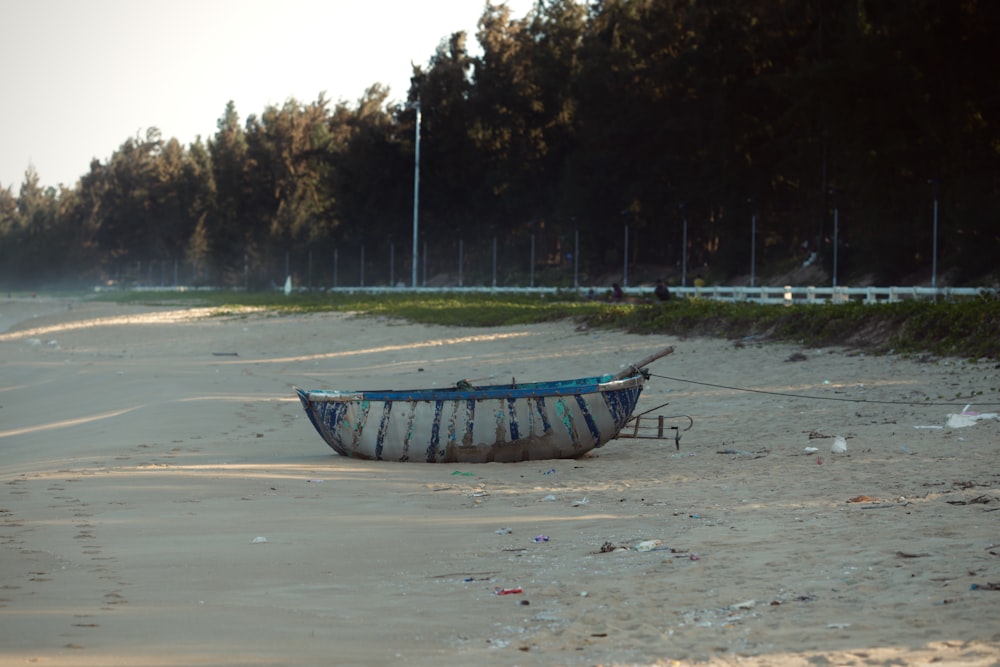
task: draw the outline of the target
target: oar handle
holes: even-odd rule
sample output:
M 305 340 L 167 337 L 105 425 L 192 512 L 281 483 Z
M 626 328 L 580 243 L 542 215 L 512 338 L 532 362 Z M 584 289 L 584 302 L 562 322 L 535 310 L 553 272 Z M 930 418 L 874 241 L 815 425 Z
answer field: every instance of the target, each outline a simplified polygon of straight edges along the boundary
M 674 346 L 668 346 L 655 353 L 648 356 L 637 363 L 631 364 L 614 376 L 613 379 L 618 380 L 633 376 L 640 369 L 656 360 L 674 352 Z

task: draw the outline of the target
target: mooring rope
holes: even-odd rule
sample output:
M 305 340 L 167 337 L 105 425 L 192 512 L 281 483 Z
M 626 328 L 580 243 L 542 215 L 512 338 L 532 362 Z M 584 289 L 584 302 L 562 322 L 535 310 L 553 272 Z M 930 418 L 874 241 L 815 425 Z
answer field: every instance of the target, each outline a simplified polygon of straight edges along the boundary
M 948 402 L 916 401 L 897 401 L 821 396 L 816 396 L 732 386 L 705 382 L 651 373 L 652 377 L 673 381 L 727 390 L 803 399 L 875 404 L 917 406 L 942 406 L 963 408 L 973 405 L 984 407 L 1000 406 L 1000 403 L 985 403 L 977 401 L 972 397 L 960 403 Z

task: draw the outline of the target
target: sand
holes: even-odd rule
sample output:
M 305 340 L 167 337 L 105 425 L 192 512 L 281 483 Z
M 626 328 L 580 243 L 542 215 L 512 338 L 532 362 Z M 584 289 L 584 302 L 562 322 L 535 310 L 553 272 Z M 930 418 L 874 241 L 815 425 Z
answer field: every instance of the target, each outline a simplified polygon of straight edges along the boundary
M 997 665 L 1000 659 L 1000 577 L 1000 421 L 985 416 L 949 426 L 948 414 L 1000 411 L 1000 373 L 995 362 L 868 356 L 844 349 L 817 350 L 753 340 L 685 339 L 577 329 L 569 322 L 481 330 L 422 326 L 339 314 L 280 317 L 251 311 L 216 317 L 206 310 L 17 298 L 0 301 L 0 664 L 85 665 L 735 665 Z M 618 439 L 583 459 L 470 465 L 370 462 L 339 457 L 314 433 L 291 387 L 343 389 L 446 386 L 462 377 L 537 380 L 612 372 L 669 343 L 677 352 L 656 362 L 639 405 L 695 420 L 680 442 Z M 839 435 L 848 450 L 831 452 Z

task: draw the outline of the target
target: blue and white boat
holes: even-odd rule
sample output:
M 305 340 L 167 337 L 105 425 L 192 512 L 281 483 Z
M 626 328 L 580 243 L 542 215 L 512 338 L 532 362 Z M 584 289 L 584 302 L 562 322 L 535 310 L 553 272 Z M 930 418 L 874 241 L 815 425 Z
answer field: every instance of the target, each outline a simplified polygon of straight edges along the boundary
M 476 386 L 461 381 L 455 388 L 441 389 L 342 391 L 295 389 L 311 422 L 330 448 L 343 456 L 375 460 L 460 463 L 505 462 L 579 457 L 617 437 L 635 410 L 648 372 L 643 366 L 673 351 L 670 346 L 617 374 L 567 380 Z

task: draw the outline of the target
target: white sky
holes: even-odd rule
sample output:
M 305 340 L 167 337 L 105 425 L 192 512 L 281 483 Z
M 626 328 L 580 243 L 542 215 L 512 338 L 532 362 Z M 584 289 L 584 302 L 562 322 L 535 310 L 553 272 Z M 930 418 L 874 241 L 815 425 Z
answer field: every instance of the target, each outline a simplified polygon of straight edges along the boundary
M 372 83 L 389 85 L 391 99 L 404 99 L 408 91 L 412 63 L 425 66 L 442 40 L 464 29 L 474 50 L 476 26 L 487 0 L 0 0 L 0 82 L 0 187 L 17 195 L 29 164 L 34 165 L 43 186 L 74 185 L 95 157 L 103 163 L 128 138 L 157 126 L 165 140 L 175 136 L 183 145 L 212 136 L 229 100 L 234 101 L 241 120 L 293 97 L 304 103 L 315 101 L 322 91 L 334 103 L 344 100 L 353 106 Z M 534 4 L 532 0 L 506 0 L 514 18 L 523 18 Z

